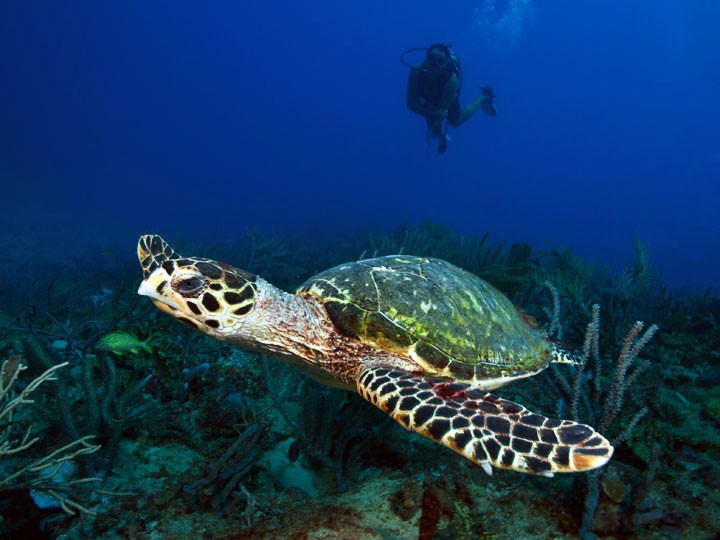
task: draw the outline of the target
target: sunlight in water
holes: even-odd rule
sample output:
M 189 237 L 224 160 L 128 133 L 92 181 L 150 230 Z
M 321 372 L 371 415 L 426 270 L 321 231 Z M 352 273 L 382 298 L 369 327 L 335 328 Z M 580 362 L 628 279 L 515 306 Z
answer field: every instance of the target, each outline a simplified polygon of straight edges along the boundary
M 498 48 L 514 45 L 522 35 L 525 28 L 533 23 L 534 17 L 534 11 L 531 0 L 483 0 L 480 6 L 475 9 L 476 23 L 483 35 L 490 45 Z

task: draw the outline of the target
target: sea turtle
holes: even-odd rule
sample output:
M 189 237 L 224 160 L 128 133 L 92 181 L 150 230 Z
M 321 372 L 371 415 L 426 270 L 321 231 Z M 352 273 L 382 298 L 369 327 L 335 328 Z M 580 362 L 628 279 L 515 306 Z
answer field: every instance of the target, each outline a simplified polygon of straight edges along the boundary
M 553 420 L 487 392 L 514 380 L 538 374 L 551 362 L 573 363 L 573 357 L 549 341 L 540 331 L 532 327 L 504 295 L 481 278 L 439 259 L 400 255 L 379 257 L 340 265 L 313 276 L 293 294 L 282 291 L 254 274 L 211 259 L 179 256 L 159 235 L 142 235 L 137 246 L 144 277 L 137 293 L 150 297 L 157 307 L 190 327 L 225 342 L 285 360 L 305 370 L 320 383 L 355 391 L 411 431 L 417 432 L 463 455 L 490 474 L 495 467 L 551 477 L 556 472 L 586 471 L 606 464 L 614 450 L 607 440 L 588 426 L 567 420 Z

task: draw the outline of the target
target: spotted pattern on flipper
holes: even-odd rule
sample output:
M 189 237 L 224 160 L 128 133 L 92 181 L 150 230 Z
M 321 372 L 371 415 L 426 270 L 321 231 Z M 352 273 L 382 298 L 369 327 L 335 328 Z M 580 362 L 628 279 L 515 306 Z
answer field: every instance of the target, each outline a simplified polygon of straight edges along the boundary
M 554 420 L 529 411 L 522 406 L 466 384 L 404 372 L 400 370 L 382 367 L 364 369 L 358 379 L 358 390 L 361 396 L 391 416 L 409 430 L 419 433 L 457 452 L 490 472 L 490 466 L 536 475 L 551 476 L 557 472 L 574 472 L 590 470 L 603 466 L 612 456 L 613 448 L 605 438 L 588 426 L 565 420 Z
M 552 356 L 551 361 L 553 363 L 568 364 L 576 366 L 582 365 L 584 363 L 583 356 L 579 353 L 574 352 L 567 349 L 554 342 L 551 342 L 551 352 Z

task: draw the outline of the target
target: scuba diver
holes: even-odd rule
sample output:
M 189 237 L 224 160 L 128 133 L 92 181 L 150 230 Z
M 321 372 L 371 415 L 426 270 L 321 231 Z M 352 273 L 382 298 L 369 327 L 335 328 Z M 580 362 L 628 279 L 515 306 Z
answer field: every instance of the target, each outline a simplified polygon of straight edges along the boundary
M 401 62 L 411 68 L 408 81 L 407 94 L 407 107 L 415 113 L 424 116 L 427 122 L 427 139 L 429 147 L 432 138 L 439 138 L 438 152 L 445 153 L 449 139 L 447 134 L 448 126 L 459 127 L 480 108 L 490 116 L 496 116 L 497 112 L 494 105 L 495 94 L 490 86 L 481 87 L 481 95 L 461 110 L 459 98 L 463 80 L 459 58 L 448 45 L 437 43 L 427 48 L 415 48 L 405 51 L 401 56 Z M 405 57 L 408 53 L 426 49 L 426 57 L 420 66 L 413 66 L 405 61 Z

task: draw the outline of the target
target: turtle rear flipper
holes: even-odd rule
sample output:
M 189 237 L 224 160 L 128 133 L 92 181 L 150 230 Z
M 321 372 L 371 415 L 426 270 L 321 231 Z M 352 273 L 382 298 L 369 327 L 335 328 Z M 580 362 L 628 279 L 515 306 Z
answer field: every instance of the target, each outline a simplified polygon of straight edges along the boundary
M 358 380 L 358 390 L 361 396 L 391 416 L 407 429 L 421 434 L 461 454 L 491 474 L 490 466 L 550 477 L 556 472 L 574 472 L 591 470 L 604 465 L 612 456 L 613 448 L 605 438 L 588 426 L 565 420 L 554 420 L 529 411 L 521 405 L 503 399 L 467 384 L 407 373 L 398 369 L 374 367 L 363 370 Z

